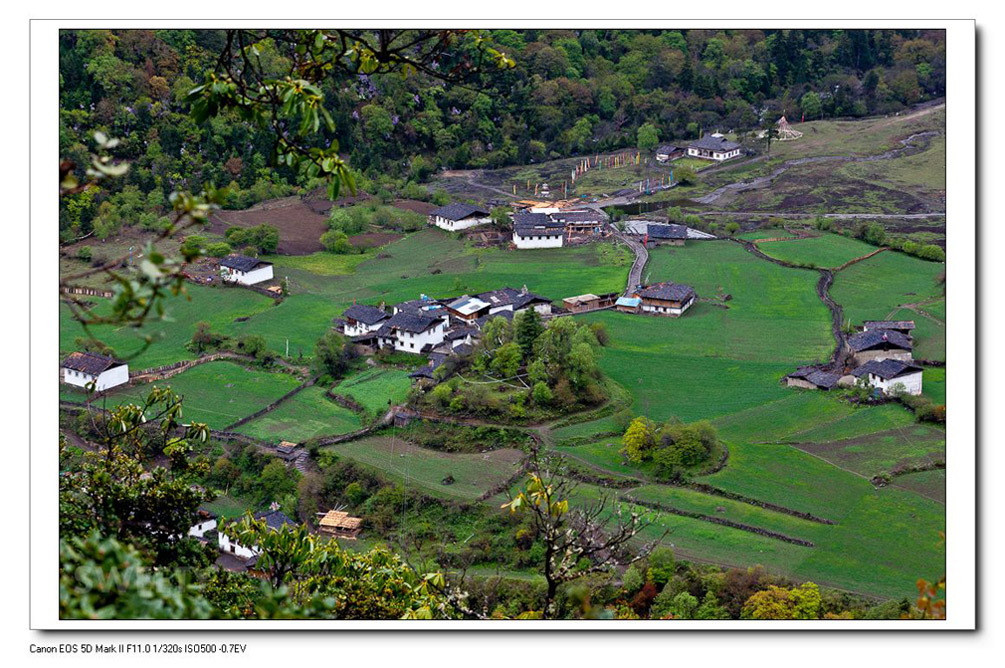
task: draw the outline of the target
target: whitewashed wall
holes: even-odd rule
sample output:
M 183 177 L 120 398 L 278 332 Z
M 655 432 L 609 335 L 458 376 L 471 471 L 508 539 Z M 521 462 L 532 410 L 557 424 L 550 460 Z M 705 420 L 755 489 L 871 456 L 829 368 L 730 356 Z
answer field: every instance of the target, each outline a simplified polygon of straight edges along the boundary
M 534 236 L 522 237 L 514 233 L 513 238 L 514 244 L 521 249 L 554 248 L 563 246 L 563 235 L 541 236 Z
M 221 274 L 224 281 L 230 282 L 234 282 L 246 285 L 253 285 L 265 281 L 271 280 L 274 277 L 272 265 L 265 265 L 249 272 L 244 272 L 228 267 L 221 267 Z
M 450 220 L 441 216 L 430 216 L 432 224 L 447 231 L 457 231 L 480 225 L 486 224 L 491 222 L 491 217 L 475 218 L 468 218 L 458 221 Z
M 128 365 L 121 365 L 108 370 L 97 376 L 97 378 L 91 375 L 64 368 L 63 371 L 63 381 L 69 384 L 84 388 L 90 382 L 95 381 L 95 391 L 100 392 L 127 383 L 129 379 L 128 369 Z

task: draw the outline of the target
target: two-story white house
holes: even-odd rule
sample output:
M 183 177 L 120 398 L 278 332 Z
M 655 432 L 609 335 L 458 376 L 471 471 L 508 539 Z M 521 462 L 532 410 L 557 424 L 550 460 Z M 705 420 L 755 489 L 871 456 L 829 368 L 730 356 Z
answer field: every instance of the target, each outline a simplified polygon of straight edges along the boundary
M 95 392 L 101 392 L 129 382 L 128 364 L 108 356 L 87 352 L 74 352 L 62 363 L 63 379 L 65 383 L 84 388 L 90 383 L 94 383 Z
M 922 391 L 923 368 L 911 362 L 895 359 L 885 359 L 883 360 L 871 360 L 852 371 L 851 375 L 858 379 L 864 378 L 868 384 L 880 390 L 885 394 L 890 394 L 894 388 L 902 387 L 904 392 L 913 395 L 920 395 Z
M 428 217 L 429 223 L 447 231 L 457 231 L 492 222 L 490 213 L 476 206 L 463 203 L 452 203 L 431 211 Z
M 508 287 L 493 291 L 480 294 L 476 296 L 490 305 L 488 313 L 492 315 L 505 311 L 510 311 L 514 313 L 527 309 L 532 308 L 542 315 L 549 315 L 552 311 L 551 301 L 546 298 L 529 291 L 525 285 L 521 290 Z
M 368 305 L 359 305 L 353 304 L 344 313 L 345 323 L 342 330 L 346 336 L 353 337 L 365 335 L 379 330 L 382 324 L 391 317 L 382 309 Z
M 565 224 L 555 220 L 549 215 L 544 213 L 535 213 L 519 212 L 513 215 L 513 243 L 519 249 L 558 248 L 563 246 L 564 240 Z
M 688 156 L 718 161 L 725 161 L 739 156 L 742 148 L 739 144 L 730 141 L 722 136 L 707 135 L 700 139 L 689 144 L 687 152 Z
M 221 277 L 223 281 L 247 285 L 252 285 L 273 279 L 273 264 L 262 260 L 241 255 L 231 255 L 220 259 L 220 267 Z
M 444 342 L 448 319 L 438 316 L 427 315 L 406 311 L 399 311 L 385 321 L 376 333 L 379 347 L 391 347 L 397 351 L 419 354 L 426 352 Z

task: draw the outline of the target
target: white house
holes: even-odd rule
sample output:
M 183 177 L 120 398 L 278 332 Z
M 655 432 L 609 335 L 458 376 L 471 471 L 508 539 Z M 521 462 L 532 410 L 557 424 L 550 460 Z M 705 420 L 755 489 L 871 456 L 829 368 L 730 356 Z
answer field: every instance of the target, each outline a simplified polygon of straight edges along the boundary
M 189 528 L 188 536 L 198 538 L 203 538 L 205 534 L 217 528 L 217 521 L 215 515 L 208 511 L 200 509 L 198 512 L 199 520 L 196 524 Z
M 730 141 L 721 136 L 716 136 L 706 136 L 696 141 L 689 144 L 687 152 L 689 156 L 719 161 L 723 161 L 734 158 L 739 156 L 742 148 L 740 145 Z
M 343 327 L 344 334 L 351 337 L 360 336 L 377 331 L 390 316 L 383 310 L 374 306 L 353 304 L 344 313 L 345 323 Z
M 447 231 L 456 231 L 492 222 L 490 213 L 470 204 L 458 203 L 452 203 L 431 211 L 428 217 L 429 223 Z
M 397 312 L 383 324 L 376 334 L 381 347 L 391 346 L 397 351 L 419 354 L 430 350 L 444 341 L 447 324 L 444 318 L 410 312 L 402 310 Z
M 221 552 L 232 554 L 243 559 L 249 559 L 260 554 L 261 551 L 255 546 L 245 546 L 227 537 L 223 531 L 218 532 L 218 545 Z M 278 510 L 268 512 L 258 513 L 254 517 L 255 520 L 264 520 L 267 526 L 273 530 L 277 530 L 284 525 L 297 526 L 284 513 Z
M 273 279 L 273 264 L 258 259 L 240 255 L 231 255 L 220 259 L 221 279 L 227 282 L 239 283 L 245 285 L 252 285 Z
M 922 392 L 922 386 L 923 368 L 912 363 L 894 359 L 885 359 L 881 361 L 872 360 L 855 369 L 851 374 L 857 378 L 865 378 L 868 383 L 886 394 L 890 394 L 893 389 L 901 386 L 906 393 L 919 396 Z
M 520 249 L 551 248 L 561 247 L 563 243 L 565 224 L 554 220 L 548 214 L 540 213 L 529 213 L 521 212 L 514 215 L 513 222 L 513 241 L 515 246 Z
M 129 379 L 128 365 L 126 363 L 104 355 L 86 352 L 74 352 L 62 363 L 63 382 L 80 387 L 84 387 L 93 382 L 95 391 L 100 392 L 127 383 Z

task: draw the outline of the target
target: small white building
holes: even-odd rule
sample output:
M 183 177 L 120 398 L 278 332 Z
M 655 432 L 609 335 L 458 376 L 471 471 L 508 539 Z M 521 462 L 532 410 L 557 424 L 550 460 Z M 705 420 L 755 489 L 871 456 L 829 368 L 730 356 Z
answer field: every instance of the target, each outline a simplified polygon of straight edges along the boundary
M 425 315 L 404 311 L 399 311 L 381 325 L 376 334 L 380 347 L 392 347 L 397 351 L 419 354 L 426 352 L 444 342 L 447 325 L 446 319 L 436 316 Z
M 684 148 L 679 146 L 667 144 L 660 146 L 656 149 L 655 155 L 657 162 L 664 163 L 683 156 L 684 152 Z
M 223 531 L 218 531 L 218 545 L 221 552 L 232 554 L 242 559 L 249 559 L 261 553 L 257 546 L 245 546 L 227 537 Z M 284 525 L 297 526 L 284 513 L 278 510 L 268 511 L 254 515 L 254 520 L 263 520 L 270 529 L 277 530 Z
M 390 316 L 382 309 L 373 306 L 353 304 L 344 313 L 345 323 L 342 330 L 346 336 L 354 337 L 376 332 Z
M 95 392 L 101 392 L 129 382 L 128 364 L 104 355 L 86 352 L 74 352 L 62 363 L 63 382 L 84 388 L 93 381 Z
M 188 532 L 188 536 L 198 538 L 204 538 L 205 534 L 217 528 L 217 520 L 215 515 L 208 511 L 200 509 L 198 512 L 199 521 L 191 527 Z
M 687 152 L 688 156 L 719 161 L 723 161 L 734 158 L 739 156 L 742 148 L 740 145 L 730 141 L 721 135 L 717 136 L 712 135 L 703 137 L 696 141 L 689 144 Z
M 226 282 L 239 283 L 245 285 L 252 285 L 274 279 L 272 263 L 241 255 L 231 255 L 220 259 L 220 266 L 221 278 Z
M 891 390 L 902 388 L 907 394 L 918 395 L 922 393 L 923 368 L 912 363 L 894 359 L 886 359 L 881 361 L 874 360 L 867 362 L 854 370 L 851 375 L 859 379 L 864 378 L 868 384 L 880 390 L 885 394 L 891 394 Z
M 433 210 L 428 217 L 429 223 L 447 231 L 457 231 L 492 222 L 490 213 L 473 205 L 461 203 L 453 203 Z

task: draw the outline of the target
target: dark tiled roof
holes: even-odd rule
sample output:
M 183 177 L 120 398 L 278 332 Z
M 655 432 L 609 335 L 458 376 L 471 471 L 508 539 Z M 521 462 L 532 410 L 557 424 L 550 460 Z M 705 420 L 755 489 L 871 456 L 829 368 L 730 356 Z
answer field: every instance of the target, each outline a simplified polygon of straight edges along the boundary
M 880 361 L 872 360 L 864 364 L 852 371 L 852 376 L 861 377 L 870 373 L 886 380 L 892 379 L 899 376 L 923 371 L 922 367 L 912 363 L 899 360 L 889 359 Z
M 526 292 L 509 287 L 506 287 L 499 290 L 479 294 L 477 297 L 489 303 L 494 308 L 502 306 L 512 305 L 514 310 L 518 310 L 533 302 L 542 303 L 550 303 L 549 299 L 528 291 Z
M 463 203 L 452 203 L 430 211 L 430 216 L 438 216 L 449 220 L 458 221 L 474 215 L 477 217 L 486 217 L 490 215 L 489 212 L 483 210 L 476 206 Z
M 462 355 L 469 354 L 474 349 L 472 345 L 465 343 L 463 343 L 458 345 L 453 348 L 454 352 L 458 355 Z
M 912 343 L 906 335 L 894 330 L 873 329 L 850 336 L 847 343 L 852 351 L 859 352 L 875 348 L 884 349 L 898 348 L 904 350 L 912 350 Z
M 422 315 L 404 312 L 399 312 L 390 318 L 384 325 L 390 328 L 417 333 L 424 332 L 442 321 L 437 317 L 429 317 Z M 378 334 L 385 328 L 382 327 Z
M 539 225 L 550 226 L 562 226 L 562 224 L 555 221 L 547 214 L 532 212 L 520 211 L 513 214 L 513 222 L 514 226 L 535 226 Z
M 357 304 L 351 306 L 344 312 L 344 316 L 368 325 L 373 325 L 389 317 L 387 313 L 381 309 L 373 306 Z
M 689 148 L 694 148 L 717 151 L 730 151 L 734 149 L 740 148 L 740 145 L 725 139 L 724 137 L 714 137 L 707 135 L 700 139 L 689 144 Z
M 112 368 L 125 364 L 125 362 L 120 361 L 108 356 L 86 352 L 74 352 L 64 361 L 63 366 L 65 368 L 96 376 Z
M 657 154 L 669 154 L 683 150 L 683 147 L 667 144 L 669 145 L 663 145 L 658 147 L 656 151 Z
M 911 330 L 915 328 L 915 321 L 891 321 L 887 320 L 875 321 L 867 321 L 864 322 L 864 326 L 869 330 L 876 329 L 901 330 Z
M 497 317 L 502 317 L 508 320 L 512 321 L 515 312 L 508 310 L 504 310 L 498 312 L 480 317 L 475 321 L 479 329 L 483 328 L 486 323 Z
M 429 365 L 420 367 L 408 375 L 411 378 L 420 378 L 433 379 L 433 373 L 434 367 Z
M 278 530 L 281 526 L 286 525 L 295 527 L 297 524 L 290 520 L 282 511 L 276 510 L 277 511 L 262 512 L 258 513 L 253 517 L 257 520 L 264 520 L 267 526 L 271 529 Z
M 837 385 L 840 376 L 836 374 L 826 372 L 819 370 L 815 370 L 806 375 L 806 380 L 824 389 L 830 389 Z
M 647 233 L 651 239 L 684 239 L 688 238 L 688 229 L 686 226 L 674 224 L 655 224 L 651 223 L 647 225 Z
M 550 223 L 546 225 L 534 225 L 530 226 L 518 225 L 514 225 L 514 233 L 522 237 L 547 236 L 562 236 L 564 229 L 564 223 Z
M 576 210 L 572 211 L 562 211 L 551 215 L 554 220 L 561 222 L 568 222 L 572 223 L 585 222 L 601 222 L 607 219 L 604 214 L 594 210 Z
M 220 259 L 220 265 L 240 271 L 245 272 L 251 271 L 260 265 L 271 265 L 271 263 L 265 262 L 257 258 L 253 258 L 241 255 L 231 255 Z
M 447 331 L 445 336 L 448 341 L 452 341 L 465 338 L 468 336 L 478 336 L 478 330 L 474 327 L 456 327 Z
M 695 292 L 693 288 L 687 285 L 669 282 L 655 283 L 638 291 L 638 295 L 644 299 L 653 299 L 683 302 L 695 296 Z

